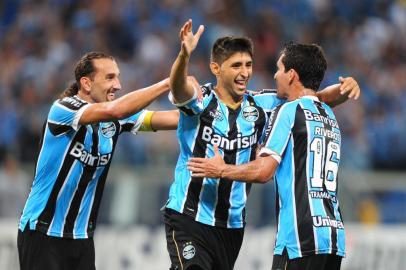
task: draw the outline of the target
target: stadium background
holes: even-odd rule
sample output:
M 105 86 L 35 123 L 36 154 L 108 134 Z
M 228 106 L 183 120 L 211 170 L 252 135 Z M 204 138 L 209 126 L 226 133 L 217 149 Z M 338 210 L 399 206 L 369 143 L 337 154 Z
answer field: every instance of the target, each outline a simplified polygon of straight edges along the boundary
M 91 50 L 100 50 L 112 54 L 119 64 L 123 89 L 121 94 L 150 84 L 168 76 L 171 65 L 179 49 L 178 32 L 185 19 L 192 18 L 195 26 L 205 24 L 206 30 L 192 58 L 191 72 L 201 83 L 214 80 L 208 69 L 210 46 L 217 37 L 229 34 L 250 36 L 255 43 L 254 74 L 249 89 L 274 88 L 273 76 L 278 50 L 288 40 L 317 43 L 323 46 L 330 64 L 322 86 L 336 82 L 339 75 L 355 77 L 361 85 L 362 97 L 360 101 L 350 101 L 335 110 L 343 135 L 342 161 L 340 168 L 340 198 L 348 232 L 348 257 L 344 260 L 343 269 L 406 269 L 406 139 L 406 0 L 282 0 L 212 0 L 198 1 L 176 0 L 148 1 L 1 0 L 0 5 L 0 160 L 0 269 L 18 269 L 15 244 L 18 218 L 31 183 L 42 125 L 51 103 L 73 79 L 73 66 L 80 56 Z M 178 152 L 175 132 L 141 133 L 135 137 L 130 135 L 121 138 L 106 187 L 96 235 L 96 257 L 98 269 L 167 269 L 169 264 L 165 248 L 164 234 L 159 209 L 165 202 Z M 262 186 L 255 186 L 249 198 L 247 233 L 236 269 L 270 269 L 274 227 L 273 184 Z M 164 96 L 149 108 L 156 110 L 173 108 Z

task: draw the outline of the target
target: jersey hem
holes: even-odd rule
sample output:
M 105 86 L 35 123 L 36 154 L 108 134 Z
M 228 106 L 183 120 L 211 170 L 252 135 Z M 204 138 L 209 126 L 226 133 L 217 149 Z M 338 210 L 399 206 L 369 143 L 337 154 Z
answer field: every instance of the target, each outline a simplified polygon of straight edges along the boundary
M 218 219 L 215 223 L 217 224 L 213 224 L 213 220 L 209 220 L 207 219 L 201 218 L 198 220 L 193 213 L 186 211 L 179 211 L 179 210 L 167 205 L 166 208 L 168 208 L 173 210 L 181 214 L 183 214 L 191 218 L 197 222 L 214 227 L 226 228 L 231 229 L 237 229 L 244 228 L 245 226 L 245 222 L 243 222 L 231 223 L 229 227 L 228 224 L 228 223 L 224 221 L 219 221 Z
M 63 233 L 62 237 L 60 232 L 58 232 L 48 231 L 48 228 L 37 224 L 34 228 L 33 230 L 39 231 L 49 236 L 61 238 L 74 239 L 85 239 L 92 238 L 94 234 L 94 231 L 89 231 L 85 234 L 76 234 L 63 232 Z
M 316 255 L 327 254 L 336 255 L 342 257 L 346 257 L 346 255 L 345 251 L 340 250 L 336 249 L 331 249 L 333 250 L 327 249 L 322 249 L 318 250 L 313 250 L 305 251 L 301 251 L 302 256 L 291 256 L 293 257 L 288 256 L 290 260 L 291 259 L 302 258 L 302 257 Z M 286 247 L 286 246 L 281 249 L 275 250 L 274 253 L 276 255 L 282 255 L 283 251 Z M 288 254 L 289 256 L 289 252 L 288 250 Z

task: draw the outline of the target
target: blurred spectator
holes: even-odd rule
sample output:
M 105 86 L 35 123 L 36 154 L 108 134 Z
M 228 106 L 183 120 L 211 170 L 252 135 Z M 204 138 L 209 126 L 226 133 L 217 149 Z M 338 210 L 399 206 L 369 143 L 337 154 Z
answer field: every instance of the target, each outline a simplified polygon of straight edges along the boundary
M 16 220 L 17 224 L 17 219 L 20 215 L 23 209 L 25 200 L 28 194 L 29 188 L 29 183 L 30 179 L 27 174 L 24 173 L 19 164 L 17 159 L 16 159 L 11 155 L 6 155 L 3 165 L 0 170 L 0 217 L 12 218 Z
M 406 15 L 405 0 L 373 0 L 361 1 L 305 0 L 271 1 L 251 0 L 188 1 L 184 0 L 144 1 L 120 1 L 119 5 L 111 1 L 24 0 L 14 1 L 7 0 L 0 3 L 0 78 L 0 111 L 4 118 L 0 125 L 0 150 L 13 151 L 21 162 L 35 162 L 35 153 L 38 149 L 38 136 L 52 100 L 59 95 L 66 86 L 64 82 L 74 80 L 70 69 L 79 56 L 90 50 L 102 50 L 115 56 L 121 68 L 123 93 L 167 76 L 178 47 L 178 28 L 189 17 L 193 19 L 195 26 L 205 23 L 206 29 L 195 55 L 190 70 L 201 82 L 214 78 L 208 72 L 210 46 L 215 39 L 224 34 L 247 35 L 254 40 L 256 53 L 254 77 L 250 85 L 250 89 L 274 88 L 273 79 L 277 52 L 284 43 L 292 39 L 301 42 L 319 43 L 325 50 L 329 64 L 324 85 L 336 82 L 339 75 L 351 75 L 358 79 L 363 91 L 361 102 L 351 102 L 337 109 L 337 116 L 343 128 L 343 167 L 355 169 L 406 169 L 406 142 L 403 138 L 406 131 Z M 146 138 L 147 143 L 123 141 L 117 159 L 128 164 L 145 164 L 156 158 L 158 151 L 160 160 L 173 160 L 178 150 L 176 143 L 164 141 L 165 135 L 155 139 Z M 164 98 L 154 104 L 154 109 L 168 109 L 171 105 Z M 127 158 L 132 153 L 137 153 L 141 149 L 146 156 Z
M 206 29 L 191 62 L 190 72 L 201 82 L 215 81 L 208 68 L 211 44 L 221 35 L 248 35 L 255 43 L 254 74 L 249 89 L 275 88 L 273 77 L 280 47 L 289 40 L 321 44 L 328 58 L 328 69 L 322 87 L 337 82 L 339 76 L 354 76 L 362 87 L 361 101 L 347 103 L 334 109 L 343 133 L 341 168 L 351 170 L 389 169 L 406 170 L 406 34 L 406 0 L 366 0 L 362 1 L 344 0 L 208 0 L 204 1 L 172 0 L 151 1 L 125 0 L 116 3 L 112 0 L 98 1 L 54 0 L 1 0 L 0 6 L 0 111 L 2 118 L 0 126 L 0 216 L 16 218 L 22 210 L 32 176 L 24 174 L 19 164 L 28 164 L 33 169 L 39 146 L 40 134 L 52 101 L 59 96 L 67 86 L 66 82 L 75 80 L 72 68 L 79 57 L 89 50 L 100 50 L 114 55 L 121 69 L 122 94 L 159 80 L 169 75 L 170 66 L 179 50 L 178 29 L 186 19 L 192 18 L 195 27 L 204 23 Z M 129 164 L 133 168 L 153 165 L 157 167 L 174 166 L 178 153 L 176 133 L 167 131 L 155 134 L 140 133 L 136 140 L 131 136 L 124 136 L 117 146 L 115 164 Z M 354 218 L 369 224 L 380 222 L 394 223 L 406 221 L 405 207 L 406 196 L 404 191 L 395 190 L 374 196 L 354 200 Z M 121 197 L 124 189 L 130 193 L 126 183 L 117 184 L 113 176 L 104 198 L 100 219 L 101 223 L 110 223 L 119 218 L 110 215 L 110 211 L 120 207 L 115 197 Z M 258 226 L 273 223 L 274 199 L 274 188 L 272 184 L 258 188 L 260 204 Z M 165 96 L 152 105 L 152 110 L 167 110 L 173 108 Z M 167 194 L 167 186 L 159 188 L 160 194 L 149 194 L 158 197 L 157 204 L 163 204 Z M 161 185 L 168 185 L 172 178 L 172 171 L 159 179 Z M 134 212 L 120 222 L 130 224 L 138 213 Z M 141 195 L 149 195 L 144 190 Z
M 406 213 L 405 209 L 406 205 L 406 191 L 393 190 L 392 191 L 388 191 L 381 194 L 381 198 L 380 202 L 382 211 L 382 222 L 391 224 L 396 223 L 406 223 Z
M 366 198 L 362 200 L 358 204 L 357 208 L 358 216 L 360 222 L 366 225 L 375 225 L 379 223 L 380 221 L 380 214 L 379 207 L 374 199 L 370 199 Z

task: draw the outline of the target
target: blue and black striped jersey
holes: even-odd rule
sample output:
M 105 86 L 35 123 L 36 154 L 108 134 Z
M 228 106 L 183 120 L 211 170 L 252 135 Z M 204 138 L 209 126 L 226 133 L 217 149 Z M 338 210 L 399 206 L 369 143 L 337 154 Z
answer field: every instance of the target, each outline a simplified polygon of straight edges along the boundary
M 250 184 L 222 179 L 201 178 L 193 177 L 187 167 L 187 162 L 190 157 L 210 157 L 214 156 L 213 145 L 217 145 L 227 164 L 243 164 L 255 159 L 258 139 L 262 136 L 267 119 L 267 113 L 284 101 L 277 98 L 275 91 L 264 91 L 257 94 L 251 93 L 244 95 L 240 107 L 234 110 L 228 107 L 220 100 L 210 84 L 206 84 L 203 88 L 203 99 L 195 97 L 183 104 L 177 104 L 181 112 L 177 133 L 180 149 L 180 153 L 174 175 L 174 181 L 171 185 L 167 207 L 190 216 L 199 222 L 209 225 L 230 228 L 242 228 L 245 223 L 245 205 L 250 188 Z
M 31 230 L 39 230 L 51 236 L 71 238 L 87 238 L 92 236 L 96 225 L 98 211 L 110 163 L 119 134 L 125 131 L 136 133 L 142 123 L 146 111 L 140 112 L 128 118 L 122 120 L 89 125 L 77 125 L 84 110 L 90 105 L 76 96 L 61 99 L 54 102 L 51 108 L 44 126 L 40 152 L 36 166 L 34 181 L 20 220 L 19 229 L 24 230 L 28 223 Z
M 278 220 L 276 241 L 274 253 L 281 255 L 286 247 L 290 259 L 315 254 L 336 254 L 340 256 L 345 256 L 345 239 L 344 226 L 337 196 L 337 175 L 340 158 L 341 133 L 333 111 L 326 104 L 319 102 L 316 97 L 307 96 L 284 104 L 276 108 L 271 115 L 266 133 L 265 145 L 261 150 L 260 155 L 271 155 L 281 159 L 275 174 L 276 200 Z

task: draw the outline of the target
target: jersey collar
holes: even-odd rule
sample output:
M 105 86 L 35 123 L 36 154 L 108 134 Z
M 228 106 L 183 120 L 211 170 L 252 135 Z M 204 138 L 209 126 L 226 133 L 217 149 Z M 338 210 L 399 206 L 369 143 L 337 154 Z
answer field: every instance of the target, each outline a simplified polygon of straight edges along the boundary
M 86 103 L 90 103 L 82 99 L 77 95 L 72 96 L 81 101 L 83 101 L 81 102 L 88 104 Z
M 299 98 L 304 98 L 311 99 L 315 101 L 319 101 L 320 102 L 319 98 L 316 96 L 306 95 Z

